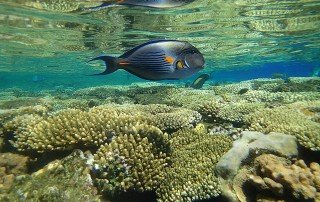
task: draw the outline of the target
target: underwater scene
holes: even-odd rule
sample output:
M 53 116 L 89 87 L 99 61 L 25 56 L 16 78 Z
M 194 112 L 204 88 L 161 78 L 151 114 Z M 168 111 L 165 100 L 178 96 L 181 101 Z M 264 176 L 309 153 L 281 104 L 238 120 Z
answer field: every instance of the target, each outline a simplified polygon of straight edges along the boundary
M 314 0 L 76 0 L 0 0 L 0 201 L 89 202 L 94 201 L 111 202 L 320 202 L 320 0 Z

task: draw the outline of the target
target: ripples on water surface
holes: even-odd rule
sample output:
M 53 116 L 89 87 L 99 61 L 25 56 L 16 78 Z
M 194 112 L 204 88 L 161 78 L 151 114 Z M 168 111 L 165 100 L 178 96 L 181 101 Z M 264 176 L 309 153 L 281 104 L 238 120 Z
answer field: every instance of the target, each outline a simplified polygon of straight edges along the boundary
M 99 1 L 47 0 L 11 0 L 7 1 L 1 0 L 0 7 L 0 22 L 1 72 L 34 72 L 91 73 L 95 70 L 91 68 L 84 62 L 92 57 L 102 53 L 115 54 L 120 54 L 133 47 L 150 39 L 165 38 L 187 40 L 200 49 L 205 55 L 207 62 L 206 71 L 225 69 L 236 69 L 242 67 L 255 67 L 266 63 L 302 61 L 319 63 L 320 31 L 320 1 L 304 0 L 289 1 L 257 0 L 233 0 L 223 1 L 199 0 L 182 7 L 164 10 L 138 7 L 130 7 L 120 6 L 89 13 L 78 12 L 83 8 L 99 5 Z

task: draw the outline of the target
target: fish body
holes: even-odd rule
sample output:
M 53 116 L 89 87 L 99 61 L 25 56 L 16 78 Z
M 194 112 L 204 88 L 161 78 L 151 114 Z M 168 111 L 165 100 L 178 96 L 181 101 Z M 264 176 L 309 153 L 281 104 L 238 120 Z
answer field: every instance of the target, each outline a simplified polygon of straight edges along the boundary
M 189 3 L 193 2 L 195 0 L 117 0 L 116 2 L 112 3 L 105 2 L 97 7 L 91 8 L 91 10 L 99 10 L 104 8 L 116 6 L 120 5 L 131 6 L 154 7 L 152 8 L 169 8 L 182 6 Z
M 186 84 L 186 87 L 190 87 L 196 89 L 201 89 L 206 81 L 210 78 L 210 75 L 208 74 L 203 74 L 201 75 L 194 80 L 191 84 Z
M 173 80 L 185 78 L 191 76 L 202 69 L 205 63 L 202 53 L 188 42 L 173 40 L 157 40 L 155 41 L 151 41 L 138 46 L 118 57 L 104 56 L 97 57 L 91 60 L 104 60 L 106 64 L 106 70 L 103 72 L 95 75 L 102 75 L 109 74 L 119 69 L 123 69 L 141 78 L 149 80 Z

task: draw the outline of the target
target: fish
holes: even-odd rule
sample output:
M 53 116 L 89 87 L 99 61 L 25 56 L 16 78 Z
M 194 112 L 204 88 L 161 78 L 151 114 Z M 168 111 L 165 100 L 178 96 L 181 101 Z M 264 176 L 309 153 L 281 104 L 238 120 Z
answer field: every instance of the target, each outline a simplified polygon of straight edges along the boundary
M 249 90 L 248 88 L 243 88 L 239 90 L 238 93 L 240 95 L 247 93 Z
M 208 74 L 203 74 L 201 75 L 195 79 L 192 83 L 188 83 L 184 86 L 189 87 L 196 89 L 201 89 L 203 85 L 210 77 L 210 75 Z
M 103 2 L 101 5 L 94 7 L 87 8 L 87 10 L 98 10 L 110 7 L 119 6 L 140 6 L 144 7 L 161 8 L 168 8 L 179 7 L 190 3 L 194 1 L 195 0 L 118 0 L 114 2 Z
M 150 80 L 177 80 L 189 77 L 201 70 L 204 70 L 205 59 L 199 50 L 188 42 L 175 40 L 153 40 L 142 44 L 128 51 L 119 57 L 105 56 L 100 56 L 87 61 L 90 62 L 96 60 L 102 60 L 105 62 L 106 68 L 104 72 L 98 73 L 92 75 L 103 75 L 110 74 L 119 69 L 123 69 L 132 74 L 143 79 Z

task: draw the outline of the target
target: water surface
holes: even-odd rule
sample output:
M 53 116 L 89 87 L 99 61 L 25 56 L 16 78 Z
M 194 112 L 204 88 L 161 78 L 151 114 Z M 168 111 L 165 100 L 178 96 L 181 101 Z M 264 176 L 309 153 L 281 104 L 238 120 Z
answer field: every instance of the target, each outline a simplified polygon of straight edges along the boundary
M 320 42 L 320 2 L 309 0 L 285 1 L 263 0 L 234 0 L 222 1 L 198 0 L 185 6 L 172 9 L 155 9 L 151 8 L 118 6 L 94 12 L 82 12 L 83 8 L 99 5 L 98 1 L 47 0 L 45 1 L 27 0 L 0 1 L 0 72 L 12 83 L 19 84 L 19 80 L 13 77 L 19 74 L 27 75 L 26 80 L 31 79 L 37 75 L 45 75 L 56 74 L 57 79 L 64 77 L 74 78 L 80 76 L 84 82 L 88 79 L 88 86 L 93 81 L 106 82 L 110 84 L 119 82 L 118 77 L 127 77 L 127 73 L 120 72 L 100 78 L 85 78 L 85 74 L 102 71 L 104 64 L 86 64 L 88 59 L 101 54 L 119 55 L 135 46 L 152 39 L 166 38 L 170 39 L 187 40 L 198 48 L 206 56 L 206 72 L 225 71 L 238 71 L 242 69 L 255 69 L 259 72 L 261 67 L 273 66 L 280 63 L 285 65 L 278 67 L 280 74 L 283 68 L 290 69 L 291 64 L 300 64 L 301 76 L 312 74 L 315 68 L 319 68 Z M 132 82 L 141 80 L 133 78 Z

